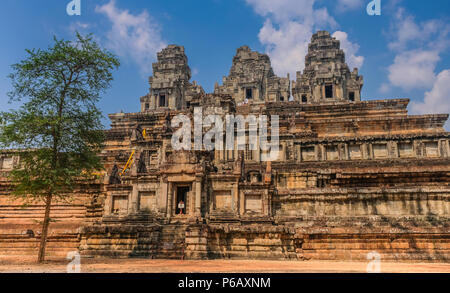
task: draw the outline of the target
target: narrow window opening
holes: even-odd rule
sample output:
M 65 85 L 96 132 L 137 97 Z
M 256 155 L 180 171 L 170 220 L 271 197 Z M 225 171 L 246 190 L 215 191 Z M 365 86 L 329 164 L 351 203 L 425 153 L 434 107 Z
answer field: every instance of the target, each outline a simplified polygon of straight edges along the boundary
M 325 88 L 325 94 L 326 98 L 333 98 L 333 86 L 331 85 L 326 85 Z

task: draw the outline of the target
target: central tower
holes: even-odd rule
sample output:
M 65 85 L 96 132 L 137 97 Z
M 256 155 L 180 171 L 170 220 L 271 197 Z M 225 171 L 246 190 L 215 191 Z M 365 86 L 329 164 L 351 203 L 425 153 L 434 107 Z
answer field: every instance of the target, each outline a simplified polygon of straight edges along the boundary
M 332 37 L 328 31 L 320 31 L 313 35 L 308 48 L 308 53 L 305 58 L 305 67 L 303 74 L 297 71 L 297 79 L 293 86 L 293 94 L 295 101 L 305 104 L 344 101 L 348 101 L 352 102 L 361 100 L 361 91 L 363 84 L 363 77 L 358 74 L 358 69 L 356 68 L 351 72 L 345 61 L 345 53 L 340 47 L 340 41 Z
M 274 102 L 281 102 L 288 101 L 290 94 L 290 86 L 289 75 L 285 78 L 276 77 L 272 68 L 270 59 L 268 55 L 253 51 L 247 46 L 243 46 L 238 48 L 233 60 L 229 75 L 223 78 L 223 85 L 215 84 L 214 94 L 224 94 L 232 96 L 236 103 L 241 103 L 246 101 L 255 103 Z

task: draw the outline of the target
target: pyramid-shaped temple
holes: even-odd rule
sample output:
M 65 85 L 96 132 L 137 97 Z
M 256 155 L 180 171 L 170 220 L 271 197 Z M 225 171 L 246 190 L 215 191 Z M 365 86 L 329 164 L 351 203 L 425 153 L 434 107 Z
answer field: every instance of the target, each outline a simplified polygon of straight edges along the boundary
M 107 140 L 101 155 L 106 170 L 100 181 L 83 182 L 71 203 L 55 203 L 51 217 L 57 219 L 50 227 L 49 254 L 63 254 L 77 247 L 84 256 L 103 257 L 210 258 L 364 260 L 371 251 L 379 252 L 383 260 L 418 260 L 450 261 L 449 219 L 450 215 L 450 133 L 444 130 L 448 114 L 408 115 L 408 99 L 367 100 L 361 97 L 363 78 L 356 69 L 349 69 L 339 42 L 326 31 L 320 31 L 312 36 L 303 72 L 297 72 L 294 82 L 289 76 L 279 77 L 274 73 L 269 56 L 253 51 L 247 46 L 238 48 L 227 77 L 215 85 L 213 93 L 206 93 L 192 78 L 183 46 L 171 45 L 158 53 L 148 94 L 140 98 L 140 112 L 110 114 L 111 128 L 106 131 Z M 22 207 L 19 202 L 11 203 L 8 194 L 12 188 L 5 177 L 13 166 L 20 163 L 20 156 L 12 151 L 1 151 L 0 156 L 0 254 L 34 253 L 41 227 L 33 220 L 42 216 L 42 206 Z M 215 136 L 211 141 L 216 148 L 210 149 L 195 139 L 209 137 L 208 116 L 225 123 L 231 118 L 244 117 L 243 140 L 233 126 L 233 136 Z M 268 156 L 261 139 L 251 140 L 251 127 L 261 128 L 261 117 L 267 117 L 268 128 L 265 137 L 277 151 L 275 157 Z M 184 133 L 188 138 L 184 148 L 174 148 L 174 136 L 179 130 L 178 120 L 188 120 Z

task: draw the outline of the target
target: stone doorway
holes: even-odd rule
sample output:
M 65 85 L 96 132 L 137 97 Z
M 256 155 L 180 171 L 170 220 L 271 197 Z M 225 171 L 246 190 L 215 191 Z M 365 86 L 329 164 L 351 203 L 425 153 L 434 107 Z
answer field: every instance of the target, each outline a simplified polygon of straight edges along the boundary
M 186 215 L 187 213 L 187 209 L 188 193 L 190 190 L 189 186 L 177 186 L 176 189 L 175 214 L 178 215 Z M 180 203 L 184 203 L 184 208 L 180 207 Z

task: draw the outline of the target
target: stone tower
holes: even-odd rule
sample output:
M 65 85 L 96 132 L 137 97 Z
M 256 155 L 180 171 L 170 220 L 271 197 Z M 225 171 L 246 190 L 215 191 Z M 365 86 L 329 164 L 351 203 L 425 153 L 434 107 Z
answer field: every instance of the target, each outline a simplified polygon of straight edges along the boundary
M 153 76 L 149 77 L 150 89 L 149 94 L 141 98 L 141 111 L 144 112 L 150 110 L 161 109 L 165 109 L 177 110 L 186 108 L 186 97 L 196 92 L 203 92 L 203 89 L 194 82 L 193 84 L 189 83 L 191 76 L 191 71 L 188 65 L 188 60 L 183 46 L 174 45 L 170 45 L 157 54 L 157 62 L 153 64 Z
M 293 86 L 293 95 L 295 100 L 303 104 L 332 102 L 341 101 L 361 101 L 361 91 L 363 84 L 363 77 L 358 75 L 358 70 L 356 67 L 351 73 L 345 61 L 345 53 L 340 47 L 340 42 L 331 36 L 329 32 L 325 31 L 320 31 L 313 35 L 308 48 L 308 53 L 305 59 L 305 67 L 303 74 L 297 71 L 297 79 Z
M 269 56 L 252 50 L 247 46 L 243 46 L 238 48 L 233 60 L 229 75 L 223 78 L 223 86 L 216 84 L 214 94 L 227 94 L 232 96 L 236 103 L 241 103 L 245 101 L 250 101 L 255 103 L 259 102 L 274 101 L 287 101 L 290 96 L 290 85 L 289 76 L 286 78 L 280 78 L 275 75 L 272 68 Z

